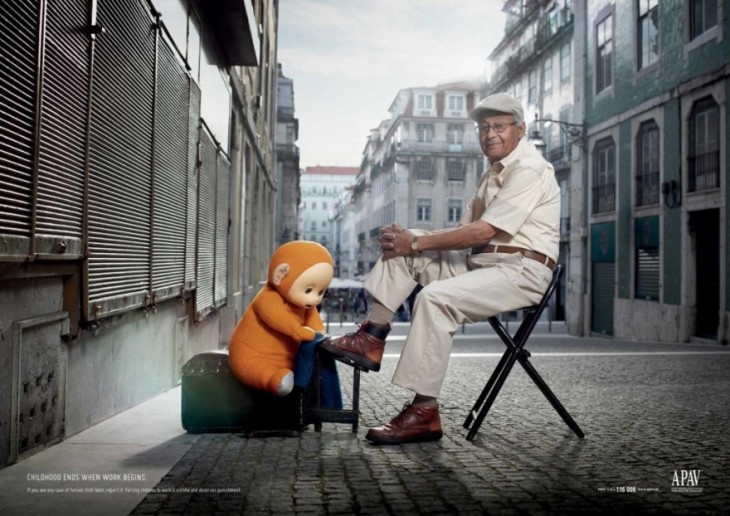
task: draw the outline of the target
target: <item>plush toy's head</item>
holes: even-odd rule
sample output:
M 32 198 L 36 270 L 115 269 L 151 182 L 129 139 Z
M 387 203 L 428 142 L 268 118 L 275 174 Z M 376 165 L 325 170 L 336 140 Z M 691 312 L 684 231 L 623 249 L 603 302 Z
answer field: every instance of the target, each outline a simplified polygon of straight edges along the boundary
M 333 260 L 326 248 L 316 242 L 306 241 L 293 241 L 282 245 L 274 253 L 270 261 L 268 279 L 269 283 L 289 302 L 300 307 L 308 308 L 318 305 L 322 300 L 325 291 L 331 282 L 334 274 Z

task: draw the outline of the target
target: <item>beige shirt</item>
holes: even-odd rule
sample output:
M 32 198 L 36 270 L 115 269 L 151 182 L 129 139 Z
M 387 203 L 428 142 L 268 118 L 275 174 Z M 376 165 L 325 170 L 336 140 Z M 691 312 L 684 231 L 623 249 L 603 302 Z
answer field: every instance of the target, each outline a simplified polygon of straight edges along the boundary
M 553 166 L 544 159 L 537 149 L 523 138 L 515 150 L 502 160 L 494 163 L 479 177 L 476 194 L 469 203 L 460 224 L 469 223 L 481 219 L 500 230 L 489 243 L 493 245 L 507 245 L 539 252 L 557 261 L 559 250 L 560 198 L 560 189 L 556 181 Z

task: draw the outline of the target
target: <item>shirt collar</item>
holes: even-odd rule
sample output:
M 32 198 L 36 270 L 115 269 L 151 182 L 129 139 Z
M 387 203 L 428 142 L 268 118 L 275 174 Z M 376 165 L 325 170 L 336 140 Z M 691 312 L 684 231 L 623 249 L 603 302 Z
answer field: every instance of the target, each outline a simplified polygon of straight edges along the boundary
M 502 165 L 496 173 L 500 173 L 503 171 L 520 158 L 523 152 L 525 145 L 527 145 L 527 141 L 523 136 L 518 143 L 517 147 L 509 154 L 501 160 L 495 163 Z

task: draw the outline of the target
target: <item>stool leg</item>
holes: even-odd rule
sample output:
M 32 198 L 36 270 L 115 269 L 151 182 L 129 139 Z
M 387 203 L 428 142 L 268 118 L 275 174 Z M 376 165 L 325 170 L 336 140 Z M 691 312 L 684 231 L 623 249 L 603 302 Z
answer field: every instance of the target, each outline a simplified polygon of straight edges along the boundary
M 474 423 L 468 433 L 466 438 L 471 442 L 482 424 L 498 394 L 507 378 L 517 359 L 517 353 L 511 351 L 507 361 L 499 375 L 484 404 L 481 408 Z
M 508 349 L 502 356 L 496 368 L 490 377 L 488 381 L 468 415 L 463 424 L 464 429 L 469 429 L 473 421 L 487 396 L 491 390 L 509 358 L 510 352 Z
M 543 379 L 535 369 L 526 356 L 519 356 L 520 363 L 526 372 L 565 422 L 574 432 L 580 438 L 584 438 L 584 434 L 578 425 L 551 390 Z
M 353 390 L 352 405 L 352 409 L 355 414 L 355 419 L 352 425 L 352 432 L 355 433 L 357 432 L 359 423 L 359 404 L 360 382 L 360 368 L 354 368 L 353 379 Z

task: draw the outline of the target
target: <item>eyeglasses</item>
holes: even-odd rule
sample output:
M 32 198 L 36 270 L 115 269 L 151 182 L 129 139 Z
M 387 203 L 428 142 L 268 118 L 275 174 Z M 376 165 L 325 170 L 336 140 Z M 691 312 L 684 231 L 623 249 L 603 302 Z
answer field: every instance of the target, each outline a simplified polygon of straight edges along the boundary
M 512 126 L 517 124 L 517 122 L 503 123 L 505 122 L 498 122 L 494 124 L 481 124 L 474 127 L 475 131 L 479 134 L 487 134 L 491 128 L 495 133 L 500 134 L 507 130 L 508 126 Z

